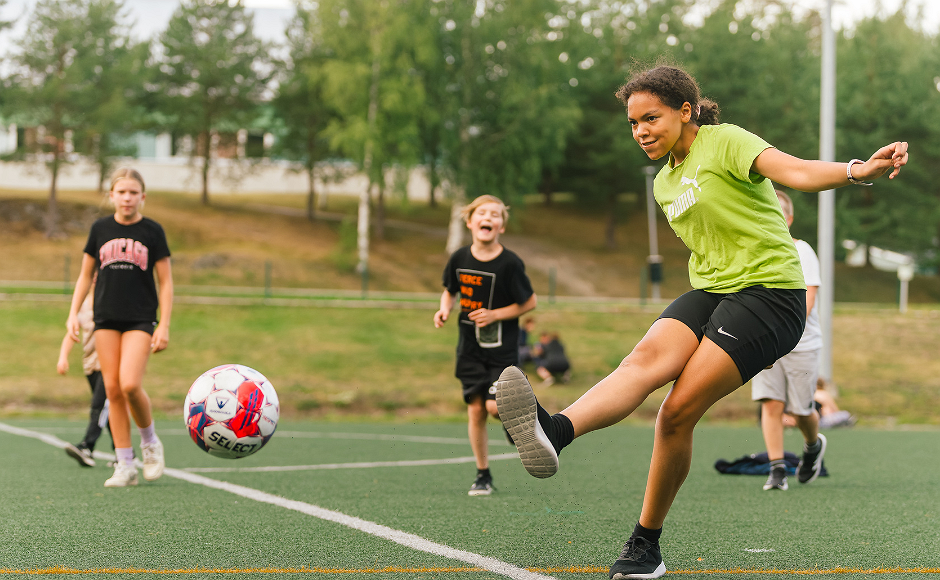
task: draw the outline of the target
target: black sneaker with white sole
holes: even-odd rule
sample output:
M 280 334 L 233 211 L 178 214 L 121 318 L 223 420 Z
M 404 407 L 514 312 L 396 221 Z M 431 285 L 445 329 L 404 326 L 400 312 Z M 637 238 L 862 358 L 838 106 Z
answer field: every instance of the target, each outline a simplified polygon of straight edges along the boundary
M 539 418 L 541 408 L 538 404 L 532 388 L 524 373 L 518 367 L 510 366 L 505 369 L 496 383 L 496 400 L 500 419 L 509 436 L 513 440 L 525 469 L 533 476 L 539 478 L 546 478 L 555 474 L 559 468 L 558 456 L 553 444 L 540 423 Z M 549 415 L 542 409 L 542 416 L 550 419 Z
M 772 490 L 777 490 L 786 491 L 788 487 L 787 473 L 785 465 L 772 468 L 766 483 L 763 486 L 763 490 L 767 491 Z
M 67 454 L 78 462 L 81 467 L 95 467 L 96 463 L 92 456 L 92 452 L 87 447 L 80 443 L 77 445 L 66 444 L 65 451 Z
M 613 580 L 630 579 L 647 579 L 658 578 L 664 575 L 666 571 L 661 554 L 659 544 L 648 540 L 640 536 L 632 535 L 626 543 L 620 556 L 609 569 L 609 578 Z
M 814 481 L 819 475 L 822 469 L 823 463 L 823 459 L 827 445 L 827 439 L 822 433 L 818 434 L 819 449 L 814 452 L 808 451 L 804 442 L 803 454 L 797 468 L 797 475 L 800 483 L 808 483 Z
M 480 473 L 468 492 L 470 496 L 490 495 L 494 491 L 492 476 L 487 474 Z

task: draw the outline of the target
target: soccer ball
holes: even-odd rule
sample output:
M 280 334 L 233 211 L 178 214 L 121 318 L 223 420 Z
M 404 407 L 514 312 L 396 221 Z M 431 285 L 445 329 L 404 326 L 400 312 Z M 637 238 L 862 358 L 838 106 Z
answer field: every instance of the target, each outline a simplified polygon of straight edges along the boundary
M 199 448 L 214 456 L 232 459 L 242 458 L 257 452 L 269 441 L 275 431 L 279 415 L 279 401 L 272 384 L 259 372 L 246 366 L 235 364 L 217 366 L 202 374 L 191 386 L 184 402 L 184 422 L 193 440 Z

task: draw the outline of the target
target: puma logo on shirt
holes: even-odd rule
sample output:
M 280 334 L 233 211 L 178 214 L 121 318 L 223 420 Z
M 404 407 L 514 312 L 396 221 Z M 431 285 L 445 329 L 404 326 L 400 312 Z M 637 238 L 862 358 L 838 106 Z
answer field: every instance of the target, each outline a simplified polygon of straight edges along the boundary
M 695 190 L 702 191 L 697 181 L 697 175 L 701 165 L 696 168 L 694 177 L 690 178 L 682 176 L 680 181 L 682 185 L 691 185 L 688 189 L 674 200 L 669 206 L 665 213 L 670 222 L 679 216 L 695 204 L 698 200 L 695 195 Z

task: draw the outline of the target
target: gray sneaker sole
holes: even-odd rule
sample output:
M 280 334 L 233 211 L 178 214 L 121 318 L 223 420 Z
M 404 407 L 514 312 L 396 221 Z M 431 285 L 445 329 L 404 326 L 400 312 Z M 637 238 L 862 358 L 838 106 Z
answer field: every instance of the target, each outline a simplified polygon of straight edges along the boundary
M 666 568 L 663 561 L 659 565 L 654 571 L 650 573 L 627 574 L 617 573 L 612 576 L 612 580 L 641 579 L 651 579 L 658 578 L 664 575 L 666 571 Z
M 86 467 L 95 467 L 96 464 L 93 458 L 84 455 L 76 446 L 69 444 L 65 447 L 65 451 L 69 456 L 78 461 L 81 466 Z
M 514 442 L 523 465 L 530 475 L 539 478 L 551 477 L 557 472 L 559 463 L 557 454 L 553 446 L 537 421 L 537 403 L 532 387 L 521 370 L 516 367 L 508 367 L 501 374 L 497 384 L 496 400 L 500 419 Z

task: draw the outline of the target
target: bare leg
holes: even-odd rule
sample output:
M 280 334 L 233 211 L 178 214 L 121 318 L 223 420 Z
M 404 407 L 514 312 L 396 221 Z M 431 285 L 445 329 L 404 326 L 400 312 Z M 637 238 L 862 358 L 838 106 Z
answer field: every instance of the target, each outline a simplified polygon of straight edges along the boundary
M 740 387 L 743 381 L 735 364 L 728 354 L 706 337 L 690 359 L 665 400 L 658 414 L 655 433 L 653 453 L 643 507 L 639 521 L 642 526 L 651 529 L 661 529 L 665 518 L 690 468 L 692 451 L 693 430 L 698 421 L 715 402 Z
M 142 385 L 142 380 L 150 354 L 151 335 L 143 331 L 130 331 L 124 333 L 121 337 L 120 385 L 125 395 L 131 413 L 137 426 L 141 428 L 150 426 L 152 422 L 152 416 L 150 399 Z
M 471 446 L 476 462 L 477 469 L 488 469 L 488 435 L 486 425 L 488 414 L 487 407 L 484 400 L 479 396 L 473 397 L 468 405 L 468 433 Z
M 126 398 L 120 386 L 121 333 L 114 330 L 96 330 L 94 334 L 104 383 L 110 406 L 109 415 L 109 423 L 115 448 L 131 448 L 130 419 Z
M 761 422 L 762 432 L 768 454 L 769 460 L 776 460 L 784 458 L 784 453 L 783 434 L 784 430 L 783 419 L 785 404 L 781 401 L 766 399 L 762 401 L 761 418 Z
M 818 438 L 819 428 L 819 413 L 814 409 L 810 415 L 802 416 L 796 416 L 797 425 L 803 435 L 804 439 L 807 444 L 815 443 Z
M 658 319 L 630 354 L 621 363 L 617 369 L 588 391 L 562 412 L 572 423 L 576 437 L 617 423 L 632 413 L 652 392 L 677 378 L 699 346 L 697 336 L 683 323 L 674 319 Z

